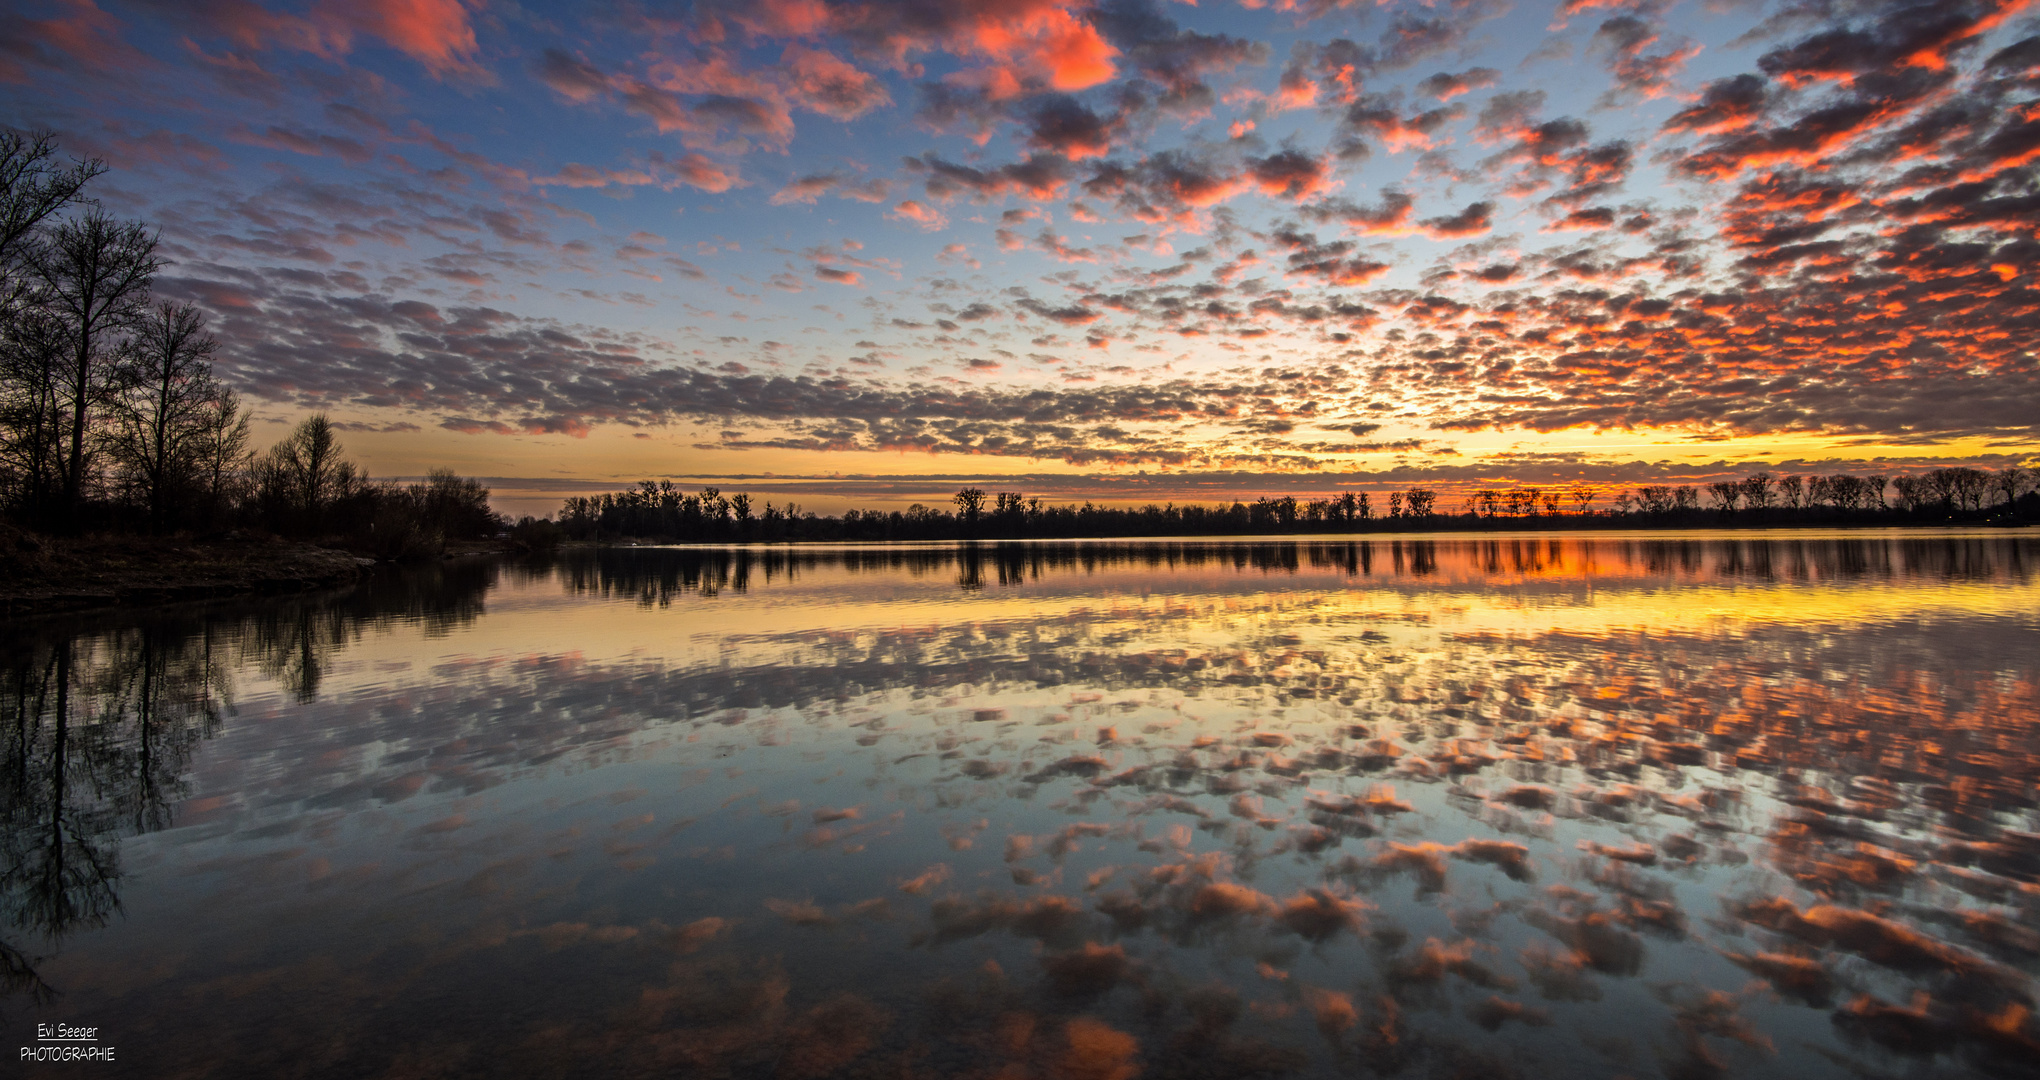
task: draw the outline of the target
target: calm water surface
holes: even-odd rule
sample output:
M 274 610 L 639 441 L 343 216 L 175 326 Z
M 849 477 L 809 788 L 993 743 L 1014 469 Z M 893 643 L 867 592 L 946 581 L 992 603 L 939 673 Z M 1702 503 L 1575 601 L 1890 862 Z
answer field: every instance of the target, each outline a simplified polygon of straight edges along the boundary
M 2040 538 L 2012 533 L 1537 537 L 577 552 L 545 564 L 450 564 L 331 596 L 101 623 L 15 625 L 0 633 L 0 938 L 8 982 L 0 1013 L 8 1067 L 42 1022 L 95 1027 L 116 1063 L 21 1067 L 66 1075 L 326 1077 L 553 1076 L 1151 1078 L 1186 1076 L 2028 1076 L 2040 1068 L 2040 579 Z

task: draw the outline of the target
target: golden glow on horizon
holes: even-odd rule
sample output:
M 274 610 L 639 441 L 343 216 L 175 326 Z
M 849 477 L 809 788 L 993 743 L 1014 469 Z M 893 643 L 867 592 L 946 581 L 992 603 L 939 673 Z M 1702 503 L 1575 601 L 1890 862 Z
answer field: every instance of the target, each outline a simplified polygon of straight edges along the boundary
M 440 466 L 468 475 L 554 481 L 563 486 L 498 483 L 492 492 L 499 507 L 514 513 L 551 514 L 567 495 L 625 488 L 644 478 L 699 477 L 678 482 L 689 489 L 712 484 L 826 514 L 854 507 L 901 509 L 914 502 L 943 503 L 947 489 L 901 495 L 863 490 L 896 477 L 959 476 L 983 486 L 997 486 L 1001 477 L 1057 476 L 1077 482 L 1058 491 L 1036 492 L 1051 502 L 1215 502 L 1292 494 L 1303 497 L 1341 490 L 1385 490 L 1422 484 L 1445 493 L 1440 509 L 1456 511 L 1465 490 L 1520 482 L 1541 486 L 1584 479 L 1601 493 L 1596 505 L 1605 509 L 1619 490 L 1648 482 L 1697 483 L 1756 471 L 1902 473 L 1910 461 L 1929 465 L 1950 459 L 1975 460 L 2006 454 L 2040 461 L 2040 443 L 2013 445 L 1979 435 L 1919 446 L 1807 434 L 1699 438 L 1676 429 L 1442 432 L 1389 422 L 1366 438 L 1371 443 L 1417 438 L 1458 453 L 1317 453 L 1324 466 L 1245 481 L 1206 477 L 1207 466 L 1103 469 L 1048 459 L 953 453 L 716 449 L 717 428 L 685 423 L 639 431 L 616 425 L 599 425 L 584 437 L 556 434 L 464 434 L 442 429 L 347 431 L 346 450 L 374 476 L 417 476 Z M 849 477 L 843 494 L 804 491 L 776 496 L 767 475 L 813 481 Z M 1109 479 L 1143 474 L 1154 494 L 1115 494 Z M 1329 443 L 1356 441 L 1347 433 L 1299 429 L 1289 441 Z M 284 423 L 263 423 L 254 432 L 258 448 L 282 437 Z M 375 428 L 396 421 L 337 415 Z M 1419 470 L 1436 467 L 1453 469 L 1453 475 L 1426 478 Z M 1082 477 L 1105 478 L 1088 491 Z M 1780 463 L 1818 461 L 1813 468 Z
M 1935 575 L 1828 581 L 1710 581 L 1711 572 L 1652 573 L 1634 549 L 1667 540 L 1661 534 L 1583 544 L 1577 540 L 1372 540 L 1374 574 L 1357 576 L 1305 562 L 1296 573 L 1224 567 L 1117 565 L 1090 572 L 1061 566 L 1020 584 L 960 588 L 956 563 L 919 575 L 822 564 L 768 581 L 760 570 L 729 603 L 683 591 L 666 606 L 638 603 L 634 593 L 591 603 L 553 578 L 506 585 L 489 598 L 489 618 L 445 636 L 402 624 L 348 650 L 340 681 L 385 681 L 391 672 L 465 656 L 487 664 L 517 664 L 538 656 L 585 655 L 666 664 L 773 664 L 809 642 L 894 638 L 934 643 L 966 626 L 1021 641 L 1037 627 L 1077 628 L 1095 640 L 1139 639 L 1153 648 L 1224 648 L 1258 625 L 1282 625 L 1297 637 L 1294 648 L 1354 649 L 1363 631 L 1378 632 L 1397 650 L 1450 650 L 1455 636 L 1500 637 L 1530 643 L 1547 636 L 1599 638 L 1635 634 L 1703 638 L 1762 630 L 1849 631 L 1873 624 L 1926 623 L 1948 618 L 2030 620 L 2040 608 L 2040 580 L 1951 581 Z M 1395 547 L 1414 553 L 1419 542 L 1430 546 L 1436 565 L 1420 577 L 1393 572 Z M 1781 572 L 1793 569 L 1791 542 L 1752 540 Z

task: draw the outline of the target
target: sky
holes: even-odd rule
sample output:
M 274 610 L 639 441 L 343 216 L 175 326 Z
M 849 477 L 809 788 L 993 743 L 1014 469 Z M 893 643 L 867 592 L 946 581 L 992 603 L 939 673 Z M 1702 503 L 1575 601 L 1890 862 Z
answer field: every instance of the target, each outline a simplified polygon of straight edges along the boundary
M 109 165 L 92 190 L 107 208 L 161 227 L 164 298 L 200 304 L 221 344 L 220 373 L 252 403 L 261 446 L 308 412 L 327 410 L 373 475 L 407 477 L 441 465 L 488 479 L 505 507 L 541 512 L 568 495 L 659 477 L 818 508 L 936 502 L 965 483 L 1071 501 L 1197 501 L 1422 486 L 1690 482 L 1753 471 L 1891 473 L 1950 464 L 2006 466 L 2040 455 L 2040 5 L 2009 1 L 1645 0 L 1346 2 L 1339 0 L 724 0 L 523 4 L 490 0 L 9 0 L 0 28 L 0 122 L 56 132 L 65 151 Z

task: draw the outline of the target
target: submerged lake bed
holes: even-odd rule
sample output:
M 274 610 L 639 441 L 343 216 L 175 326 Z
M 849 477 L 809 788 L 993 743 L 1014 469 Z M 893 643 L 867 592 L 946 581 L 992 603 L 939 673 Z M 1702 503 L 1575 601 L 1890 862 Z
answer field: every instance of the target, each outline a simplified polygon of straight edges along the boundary
M 2040 1065 L 2040 539 L 2018 531 L 1175 540 L 768 548 L 603 548 L 532 562 L 451 562 L 327 596 L 11 628 L 0 639 L 3 1027 L 15 1046 L 38 1047 L 38 1024 L 90 1027 L 116 1059 L 32 1068 L 136 1076 L 1244 1077 L 1249 1076 L 2032 1076 Z

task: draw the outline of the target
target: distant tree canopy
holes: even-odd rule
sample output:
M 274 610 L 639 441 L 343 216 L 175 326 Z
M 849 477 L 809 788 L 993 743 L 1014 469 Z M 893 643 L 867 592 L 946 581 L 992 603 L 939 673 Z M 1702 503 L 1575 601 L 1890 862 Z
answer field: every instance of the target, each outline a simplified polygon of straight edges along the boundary
M 83 193 L 105 167 L 93 159 L 59 163 L 54 136 L 0 131 L 0 512 L 19 524 L 53 532 L 109 527 L 163 532 L 248 525 L 291 536 L 335 537 L 391 558 L 436 553 L 446 540 L 491 536 L 505 524 L 488 508 L 488 490 L 443 470 L 412 486 L 373 482 L 343 455 L 336 428 L 323 413 L 310 417 L 262 456 L 251 453 L 249 418 L 237 394 L 218 379 L 212 366 L 219 348 L 196 307 L 153 300 L 151 290 L 159 267 L 156 231 L 144 223 L 115 221 Z
M 1090 503 L 1053 505 L 1021 492 L 989 493 L 973 486 L 962 489 L 950 499 L 954 512 L 915 503 L 904 510 L 849 510 L 839 517 L 820 517 L 790 503 L 783 507 L 765 502 L 761 514 L 752 515 L 749 495 L 726 496 L 713 486 L 691 494 L 666 481 L 646 481 L 631 490 L 566 500 L 557 523 L 565 537 L 577 539 L 636 537 L 690 542 L 816 540 L 860 541 L 1154 535 L 1211 535 L 1351 529 L 1373 521 L 1385 527 L 1413 527 L 1432 520 L 1436 494 L 1424 488 L 1392 493 L 1387 508 L 1379 511 L 1367 493 L 1345 493 L 1328 499 L 1267 498 L 1218 506 L 1155 504 L 1139 507 L 1105 507 Z
M 1052 505 L 1020 492 L 989 493 L 974 487 L 963 488 L 951 499 L 955 512 L 915 504 L 897 511 L 850 510 L 839 517 L 819 517 L 790 503 L 782 508 L 766 501 L 761 514 L 752 515 L 749 495 L 726 496 L 713 487 L 689 494 L 667 481 L 644 481 L 633 490 L 566 500 L 557 524 L 568 538 L 582 539 L 634 537 L 692 541 L 850 540 L 860 541 L 1136 535 L 1206 535 L 1349 526 L 1373 517 L 1369 495 L 1354 492 L 1323 500 L 1269 499 L 1220 506 L 1152 505 L 1135 508 L 1100 507 L 1091 503 Z M 1420 489 L 1396 494 L 1393 516 L 1414 523 L 1428 514 L 1436 496 Z
M 563 537 L 586 540 L 634 538 L 678 542 L 864 541 L 1275 534 L 1443 529 L 1693 526 L 1716 524 L 1903 524 L 2017 514 L 2040 517 L 2032 470 L 2012 466 L 2003 470 L 1942 469 L 1893 482 L 1882 476 L 1776 476 L 1766 473 L 1707 485 L 1711 506 L 1705 509 L 1695 486 L 1647 485 L 1618 491 L 1606 506 L 1600 488 L 1583 483 L 1549 487 L 1480 488 L 1467 493 L 1461 514 L 1437 511 L 1437 493 L 1424 487 L 1389 492 L 1382 499 L 1360 491 L 1327 498 L 1268 497 L 1216 506 L 1163 504 L 1129 507 L 1045 503 L 1039 496 L 964 487 L 951 498 L 954 512 L 915 503 L 904 510 L 849 510 L 835 518 L 767 502 L 756 515 L 750 495 L 726 495 L 713 486 L 691 494 L 667 481 L 642 480 L 635 489 L 565 500 L 556 525 Z M 1886 487 L 1899 488 L 1899 504 L 1885 502 Z
M 306 418 L 265 454 L 250 461 L 243 517 L 282 535 L 338 536 L 354 547 L 392 560 L 437 555 L 448 541 L 491 537 L 504 529 L 506 522 L 488 507 L 488 489 L 447 469 L 432 470 L 423 482 L 408 485 L 371 481 L 355 463 L 346 460 L 334 426 L 323 412 Z

